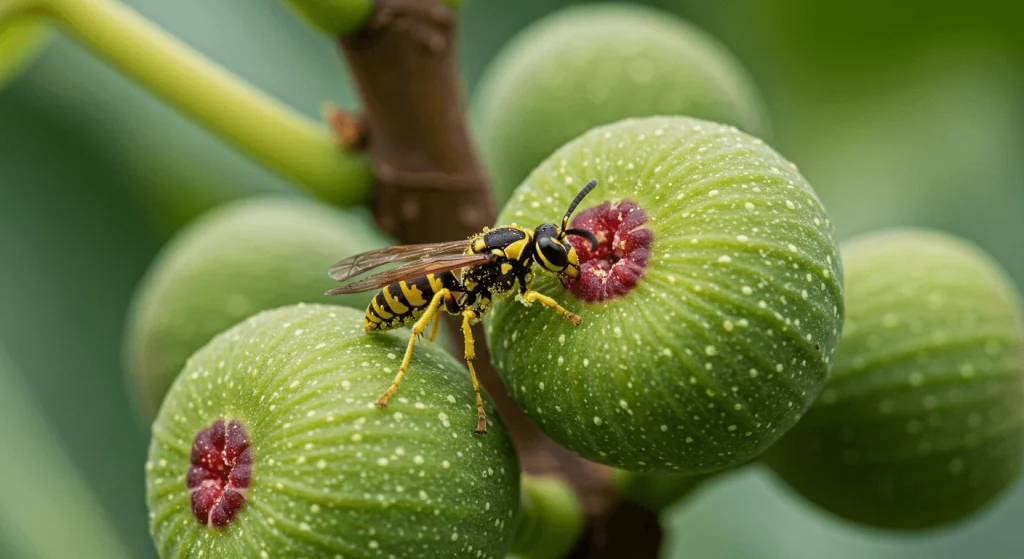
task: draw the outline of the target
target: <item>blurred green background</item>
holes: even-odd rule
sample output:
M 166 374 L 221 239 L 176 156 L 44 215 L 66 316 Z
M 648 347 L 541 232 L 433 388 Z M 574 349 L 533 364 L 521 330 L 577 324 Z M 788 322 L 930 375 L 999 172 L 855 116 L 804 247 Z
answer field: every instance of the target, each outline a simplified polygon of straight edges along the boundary
M 25 429 L 52 430 L 132 557 L 153 557 L 144 502 L 143 469 L 149 433 L 137 418 L 123 380 L 120 342 L 130 295 L 153 256 L 174 229 L 217 202 L 264 192 L 301 194 L 285 182 L 244 159 L 59 35 L 35 64 L 0 92 L 0 340 L 45 420 L 25 423 Z M 748 68 L 765 95 L 773 121 L 773 146 L 798 165 L 824 200 L 842 236 L 897 223 L 931 226 L 965 237 L 989 251 L 1024 287 L 1024 106 L 1024 4 L 983 0 L 968 3 L 883 2 L 825 3 L 809 0 L 660 1 L 649 2 L 697 23 L 724 42 Z M 670 510 L 666 557 L 1024 557 L 1024 482 L 1020 482 L 993 506 L 963 524 L 932 534 L 902 536 L 863 529 L 834 520 L 798 500 L 766 473 L 756 469 L 705 488 L 690 504 Z M 127 0 L 129 4 L 194 47 L 279 99 L 314 117 L 325 100 L 355 109 L 356 98 L 332 44 L 305 28 L 280 3 L 245 0 Z M 459 49 L 467 91 L 471 91 L 489 60 L 524 25 L 570 2 L 546 0 L 472 0 L 462 11 Z M 0 556 L 17 556 L 8 535 L 10 507 L 0 503 Z M 13 471 L 0 471 L 0 489 L 18 482 Z M 3 453 L 19 452 L 3 440 Z

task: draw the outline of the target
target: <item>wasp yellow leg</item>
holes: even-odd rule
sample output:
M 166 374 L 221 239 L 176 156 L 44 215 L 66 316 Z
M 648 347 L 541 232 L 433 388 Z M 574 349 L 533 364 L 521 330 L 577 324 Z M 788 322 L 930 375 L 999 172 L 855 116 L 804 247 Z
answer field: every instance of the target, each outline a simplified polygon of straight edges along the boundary
M 430 342 L 434 342 L 438 333 L 439 326 L 440 322 L 440 312 L 436 313 L 434 318 L 431 332 L 429 338 L 428 338 Z
M 438 314 L 441 301 L 449 294 L 449 290 L 443 289 L 435 294 L 423 315 L 414 323 L 406 352 L 398 372 L 391 386 L 377 401 L 376 405 L 380 407 L 385 407 L 388 401 L 397 389 L 409 366 L 416 338 L 423 333 L 432 318 Z
M 475 357 L 475 346 L 471 327 L 472 321 L 478 317 L 477 313 L 471 310 L 463 311 L 463 323 L 462 328 L 465 344 L 465 358 L 470 374 L 475 394 L 478 418 L 478 424 L 476 429 L 476 433 L 481 435 L 486 433 L 486 418 L 478 380 L 473 364 L 473 360 Z
M 582 323 L 582 318 L 560 306 L 556 301 L 547 296 L 532 290 L 528 290 L 522 295 L 522 299 L 527 303 L 538 302 L 544 306 L 554 310 L 575 324 L 578 325 Z

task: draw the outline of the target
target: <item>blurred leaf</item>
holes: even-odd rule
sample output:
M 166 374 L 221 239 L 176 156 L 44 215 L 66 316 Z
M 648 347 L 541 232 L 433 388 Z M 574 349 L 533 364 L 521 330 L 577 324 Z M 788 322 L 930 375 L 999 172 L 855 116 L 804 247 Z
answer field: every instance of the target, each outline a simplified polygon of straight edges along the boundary
M 42 415 L 2 345 L 0 345 L 0 438 L 6 451 L 0 454 L 0 527 L 4 546 L 11 548 L 12 557 L 58 559 L 71 557 L 113 559 L 129 557 L 119 541 L 95 495 L 86 485 L 61 447 L 61 443 Z
M 123 383 L 118 350 L 124 317 L 132 289 L 157 245 L 139 218 L 140 212 L 124 194 L 125 185 L 104 155 L 51 111 L 23 79 L 0 93 L 0 119 L 6 132 L 0 135 L 0 282 L 0 338 L 6 341 L 13 359 L 21 365 L 31 389 L 67 450 L 120 532 L 133 557 L 153 556 L 144 504 L 142 464 L 145 458 L 147 433 L 136 421 Z
M 935 227 L 968 238 L 992 254 L 1020 284 L 1024 286 L 1024 257 L 1018 242 L 1024 235 L 1024 159 L 1024 82 L 997 53 L 964 45 L 959 48 L 950 47 L 921 58 L 897 73 L 864 79 L 841 96 L 809 94 L 807 103 L 789 111 L 784 142 L 786 151 L 819 192 L 842 237 L 868 230 L 895 225 L 915 225 Z
M 892 2 L 884 0 L 861 0 L 857 2 L 820 2 L 813 0 L 775 0 L 771 2 L 744 0 L 735 11 L 746 12 L 747 23 L 754 23 L 763 37 L 774 44 L 782 57 L 811 71 L 820 78 L 822 74 L 833 74 L 841 79 L 853 73 L 874 72 L 880 69 L 896 69 L 921 52 L 965 38 L 979 39 L 1002 50 L 1014 51 L 1018 56 L 1024 55 L 1024 35 L 1020 31 L 1020 22 L 1024 20 L 1024 4 L 999 0 L 982 0 L 968 4 L 948 2 Z
M 200 212 L 225 201 L 253 194 L 295 192 L 295 186 L 260 167 L 144 91 L 63 36 L 22 81 L 55 113 L 87 135 L 98 149 L 113 156 L 131 191 L 142 203 L 154 230 L 163 239 Z M 153 0 L 134 0 L 126 2 L 145 16 L 270 95 L 317 119 L 323 103 L 329 101 L 345 108 L 355 108 L 356 98 L 332 41 L 308 29 L 280 2 L 252 4 L 243 0 L 223 0 L 213 3 L 190 0 L 170 3 Z
M 663 518 L 667 534 L 662 555 L 666 559 L 701 557 L 812 559 L 857 559 L 867 557 L 878 559 L 961 559 L 965 557 L 1009 558 L 1024 555 L 1024 539 L 1019 528 L 1019 520 L 1024 514 L 1024 481 L 1018 481 L 1006 497 L 973 519 L 950 529 L 910 536 L 860 527 L 826 515 L 791 492 L 764 467 L 756 467 L 729 477 L 725 483 L 712 483 L 693 498 L 667 511 Z

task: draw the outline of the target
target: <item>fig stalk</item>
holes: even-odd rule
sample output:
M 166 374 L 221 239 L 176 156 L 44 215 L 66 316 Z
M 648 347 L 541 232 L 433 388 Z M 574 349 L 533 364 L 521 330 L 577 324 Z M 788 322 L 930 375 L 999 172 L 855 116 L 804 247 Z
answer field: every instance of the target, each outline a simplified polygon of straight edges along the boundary
M 359 204 L 368 198 L 373 176 L 366 157 L 340 149 L 329 129 L 274 99 L 217 65 L 127 7 L 111 0 L 18 0 L 0 5 L 0 23 L 30 15 L 52 20 L 76 40 L 131 79 L 259 162 L 325 199 L 343 205 Z
M 565 556 L 573 547 L 582 531 L 584 519 L 581 505 L 568 484 L 553 476 L 531 476 L 527 475 L 522 478 L 521 519 L 511 550 L 514 557 L 525 559 L 558 559 Z
M 373 208 L 377 222 L 387 232 L 405 244 L 465 238 L 495 224 L 496 209 L 488 183 L 468 129 L 465 102 L 460 88 L 455 53 L 457 18 L 452 11 L 459 6 L 455 0 L 378 0 L 363 29 L 342 39 L 340 45 L 359 91 L 369 139 L 367 149 L 376 174 Z M 586 537 L 593 541 L 577 548 L 591 557 L 601 556 L 599 545 L 611 550 L 632 545 L 638 531 L 607 522 L 620 502 L 609 482 L 607 469 L 583 460 L 543 435 L 524 416 L 491 366 L 490 353 L 486 345 L 478 342 L 476 359 L 478 376 L 498 408 L 515 441 L 525 470 L 532 473 L 555 473 L 570 482 L 582 499 L 589 524 Z M 640 515 L 646 534 L 656 530 L 656 517 Z M 446 326 L 459 337 L 457 321 L 446 319 Z M 476 340 L 484 340 L 483 329 L 478 326 L 473 329 Z M 655 556 L 652 551 L 632 556 Z

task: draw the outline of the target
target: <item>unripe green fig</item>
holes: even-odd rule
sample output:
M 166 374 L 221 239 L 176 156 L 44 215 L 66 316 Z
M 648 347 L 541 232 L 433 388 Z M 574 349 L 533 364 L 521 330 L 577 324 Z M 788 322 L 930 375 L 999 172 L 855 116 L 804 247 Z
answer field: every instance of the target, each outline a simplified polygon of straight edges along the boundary
M 186 358 L 209 341 L 213 336 L 255 312 L 297 302 L 326 302 L 365 308 L 366 298 L 355 295 L 329 298 L 322 294 L 335 284 L 326 274 L 335 261 L 362 251 L 385 246 L 388 242 L 357 214 L 339 211 L 309 200 L 297 198 L 271 197 L 238 201 L 208 212 L 178 233 L 162 251 L 139 286 L 131 308 L 124 342 L 125 364 L 141 413 L 151 420 L 170 384 L 184 365 Z
M 511 441 L 488 400 L 490 427 L 484 436 L 475 435 L 476 411 L 469 375 L 460 363 L 436 346 L 418 346 L 403 390 L 386 409 L 373 404 L 391 381 L 408 341 L 402 332 L 365 334 L 361 311 L 324 305 L 298 305 L 262 312 L 223 332 L 191 358 L 167 394 L 153 427 L 146 474 L 152 535 L 161 558 L 314 557 L 376 558 L 468 557 L 505 557 L 517 526 L 520 502 L 520 472 Z
M 50 28 L 43 22 L 25 16 L 7 21 L 0 21 L 0 89 L 15 77 L 32 61 L 47 42 L 51 34 Z M 0 19 L 6 20 L 14 16 L 5 13 L 6 7 L 0 1 Z
M 499 223 L 559 223 L 562 213 L 583 182 L 598 181 L 571 221 L 571 227 L 589 230 L 600 240 L 595 250 L 583 236 L 569 235 L 580 261 L 580 277 L 564 289 L 557 279 L 539 273 L 533 289 L 550 296 L 583 320 L 579 327 L 539 305 L 528 308 L 511 299 L 498 300 L 486 326 L 493 360 L 514 397 L 532 420 L 552 438 L 587 458 L 623 469 L 698 473 L 719 470 L 752 459 L 780 437 L 812 403 L 823 386 L 838 339 L 843 313 L 841 267 L 833 227 L 817 196 L 795 167 L 761 141 L 727 126 L 683 117 L 655 117 L 623 121 L 594 129 L 557 151 L 531 174 L 500 214 Z
M 714 472 L 706 474 L 685 474 L 658 472 L 636 472 L 621 470 L 613 470 L 612 481 L 618 491 L 626 498 L 656 513 L 660 513 L 676 503 L 681 501 L 704 485 L 708 481 L 721 474 L 721 472 Z
M 285 0 L 288 5 L 308 24 L 324 33 L 336 37 L 341 37 L 353 34 L 359 31 L 371 15 L 374 4 L 372 0 Z M 465 0 L 439 0 L 440 4 L 452 10 L 458 10 Z
M 370 15 L 373 8 L 373 2 L 369 0 L 285 0 L 288 5 L 308 24 L 324 33 L 336 37 L 341 37 L 357 32 Z
M 567 556 L 572 550 L 582 532 L 585 520 L 582 507 L 572 487 L 562 480 L 554 477 L 524 476 L 522 480 L 522 501 L 523 519 L 519 526 L 510 555 L 507 559 L 561 559 Z
M 763 101 L 745 70 L 727 49 L 707 33 L 667 13 L 647 7 L 621 4 L 569 7 L 532 25 L 512 40 L 489 66 L 473 96 L 474 123 L 484 159 L 488 165 L 499 201 L 504 201 L 533 168 L 563 144 L 594 127 L 626 118 L 659 115 L 684 115 L 737 126 L 748 133 L 763 137 L 769 128 Z
M 790 485 L 807 498 L 841 517 L 876 526 L 901 529 L 927 528 L 961 519 L 988 503 L 1018 476 L 1024 449 L 1024 315 L 1019 297 L 1003 272 L 984 252 L 964 241 L 934 231 L 908 229 L 869 233 L 842 246 L 846 278 L 847 318 L 831 378 L 817 402 L 791 431 L 765 455 L 769 464 Z

